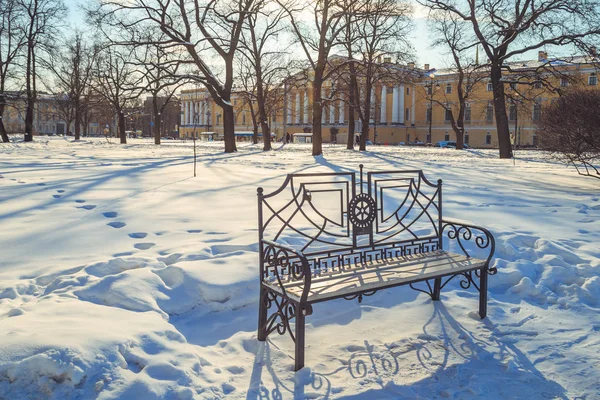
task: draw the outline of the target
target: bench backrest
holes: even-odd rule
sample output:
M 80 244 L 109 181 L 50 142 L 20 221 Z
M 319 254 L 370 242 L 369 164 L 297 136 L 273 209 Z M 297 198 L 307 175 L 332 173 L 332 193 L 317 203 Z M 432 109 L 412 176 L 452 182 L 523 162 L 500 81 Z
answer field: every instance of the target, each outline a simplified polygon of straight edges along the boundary
M 427 180 L 421 170 L 367 172 L 365 181 L 361 164 L 359 176 L 354 172 L 337 172 L 317 174 L 289 174 L 281 187 L 272 193 L 266 194 L 259 187 L 258 194 L 259 238 L 283 243 L 304 253 L 314 271 L 330 271 L 345 265 L 397 257 L 433 251 L 441 248 L 442 188 L 441 180 L 434 184 Z M 263 274 L 268 276 L 268 271 L 263 270 Z

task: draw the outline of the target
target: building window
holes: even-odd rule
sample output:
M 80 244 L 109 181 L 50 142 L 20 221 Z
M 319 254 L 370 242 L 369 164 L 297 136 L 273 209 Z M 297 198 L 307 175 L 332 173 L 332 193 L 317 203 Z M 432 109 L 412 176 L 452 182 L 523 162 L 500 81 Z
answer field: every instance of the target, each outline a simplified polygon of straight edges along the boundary
M 589 76 L 588 80 L 588 84 L 591 86 L 593 86 L 597 85 L 597 77 L 595 73 L 593 73 Z
M 517 89 L 517 83 L 515 82 L 511 82 L 510 85 L 510 89 L 515 90 Z
M 492 103 L 487 106 L 486 113 L 486 121 L 490 122 L 493 121 L 493 117 L 494 111 Z
M 487 85 L 487 91 L 493 91 L 493 86 L 492 82 L 488 82 Z
M 469 136 L 468 132 L 465 132 L 464 138 L 464 142 L 465 144 L 469 144 Z
M 534 105 L 533 112 L 533 120 L 535 121 L 539 121 L 541 118 L 541 104 L 538 102 L 537 101 Z
M 451 121 L 452 117 L 452 111 L 449 109 L 445 109 L 445 121 Z
M 446 94 L 451 94 L 452 92 L 452 86 L 449 82 L 446 86 L 446 91 L 445 89 Z
M 565 87 L 569 86 L 569 82 L 567 78 L 565 77 L 561 77 L 560 84 L 561 87 Z
M 216 124 L 219 125 L 221 124 L 221 115 L 219 114 L 217 114 L 217 117 Z
M 538 146 L 538 138 L 536 134 L 534 134 L 532 138 L 532 142 L 533 146 Z
M 449 135 L 447 130 L 444 137 L 444 141 L 449 141 Z
M 409 120 L 410 110 L 409 108 L 406 108 L 405 113 L 405 121 L 408 121 Z
M 509 108 L 509 120 L 514 121 L 516 120 L 517 116 L 517 109 L 516 104 L 511 104 Z
M 408 86 L 406 89 L 406 94 L 409 95 L 410 95 L 410 89 Z
M 428 86 L 427 87 L 427 94 L 430 95 L 432 94 L 432 86 L 430 85 Z
M 432 117 L 432 110 L 431 108 L 427 108 L 426 113 L 426 121 L 429 122 L 431 121 Z
M 237 99 L 234 99 L 233 102 L 234 105 L 237 105 Z
M 246 112 L 242 113 L 242 125 L 245 125 L 246 123 L 246 113 L 244 113 Z
M 537 89 L 541 89 L 542 87 L 542 83 L 541 81 L 538 81 L 534 82 L 534 88 Z
M 471 120 L 471 107 L 470 103 L 466 103 L 465 105 L 465 109 L 464 120 L 470 122 Z
M 486 134 L 485 143 L 486 145 L 490 145 L 491 143 L 491 135 L 489 131 Z

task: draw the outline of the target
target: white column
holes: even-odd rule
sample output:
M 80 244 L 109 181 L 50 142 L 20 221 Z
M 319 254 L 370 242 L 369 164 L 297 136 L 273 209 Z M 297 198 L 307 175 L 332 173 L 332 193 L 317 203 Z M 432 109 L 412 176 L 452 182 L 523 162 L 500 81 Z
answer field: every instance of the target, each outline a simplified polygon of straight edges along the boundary
M 181 112 L 180 121 L 180 125 L 185 125 L 185 104 L 183 101 L 181 104 Z
M 286 95 L 287 99 L 286 100 L 287 106 L 287 110 L 285 111 L 286 115 L 285 116 L 286 120 L 286 124 L 290 124 L 292 119 L 292 110 L 291 97 L 289 91 Z
M 305 90 L 304 93 L 304 115 L 303 122 L 304 124 L 308 124 L 309 122 L 309 107 L 308 90 Z
M 300 123 L 300 94 L 298 91 L 296 94 L 296 102 L 295 104 L 296 108 L 295 123 L 298 124 Z
M 335 124 L 335 108 L 334 103 L 335 102 L 331 101 L 329 103 L 329 120 L 330 124 Z M 334 99 L 333 98 L 332 96 L 333 94 L 333 88 L 332 86 L 330 94 L 330 98 Z
M 376 98 L 375 93 L 375 87 L 372 87 L 370 99 L 371 109 L 371 113 L 370 115 L 371 117 L 369 121 L 372 125 L 375 122 L 376 112 L 377 107 L 375 107 Z
M 325 124 L 326 122 L 326 111 L 325 107 L 321 106 L 321 110 L 322 116 L 321 120 L 322 124 Z M 325 96 L 325 90 L 323 87 L 321 90 L 321 103 L 323 106 L 324 102 L 323 100 Z
M 405 87 L 403 84 L 400 86 L 399 95 L 399 118 L 398 122 L 400 123 L 404 123 L 405 121 Z
M 392 105 L 392 123 L 397 123 L 398 121 L 398 87 L 394 86 L 393 90 Z
M 411 113 L 411 124 L 415 125 L 415 97 L 416 87 L 413 83 L 412 92 Z
M 192 123 L 192 114 L 191 103 L 189 100 L 187 103 L 187 125 L 191 125 Z
M 344 124 L 345 120 L 344 113 L 344 102 L 340 99 L 342 98 L 342 94 L 340 92 L 339 110 L 339 122 L 340 124 Z
M 199 103 L 200 122 L 201 121 L 200 125 L 206 125 L 206 115 L 205 102 L 203 101 Z
M 381 93 L 381 114 L 380 123 L 385 124 L 387 123 L 387 90 L 386 86 L 382 86 Z

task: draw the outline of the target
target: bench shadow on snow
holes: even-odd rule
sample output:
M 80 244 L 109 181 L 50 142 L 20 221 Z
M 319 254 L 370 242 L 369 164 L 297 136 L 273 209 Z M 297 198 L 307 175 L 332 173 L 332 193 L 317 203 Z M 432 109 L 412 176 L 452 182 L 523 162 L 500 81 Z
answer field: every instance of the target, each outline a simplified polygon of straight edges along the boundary
M 365 339 L 363 347 L 355 349 L 349 359 L 332 372 L 306 368 L 294 374 L 285 370 L 285 378 L 273 368 L 271 352 L 280 350 L 269 340 L 259 344 L 247 393 L 247 399 L 317 398 L 322 399 L 386 399 L 449 398 L 492 399 L 496 398 L 567 399 L 566 390 L 559 384 L 544 377 L 526 355 L 512 344 L 495 338 L 503 336 L 501 330 L 488 319 L 482 322 L 490 333 L 485 342 L 465 328 L 453 318 L 441 302 L 434 302 L 432 316 L 423 327 L 423 335 L 419 335 L 420 341 L 415 341 L 409 346 L 372 345 Z M 344 393 L 344 388 L 335 388 L 335 382 L 342 382 L 355 379 L 357 385 L 368 384 L 370 388 L 360 393 Z M 411 380 L 410 373 L 416 370 L 429 374 L 426 378 L 405 384 L 400 382 Z M 431 335 L 428 330 L 442 332 L 437 336 Z M 263 381 L 272 382 L 265 386 Z M 262 378 L 266 375 L 271 375 L 266 379 Z

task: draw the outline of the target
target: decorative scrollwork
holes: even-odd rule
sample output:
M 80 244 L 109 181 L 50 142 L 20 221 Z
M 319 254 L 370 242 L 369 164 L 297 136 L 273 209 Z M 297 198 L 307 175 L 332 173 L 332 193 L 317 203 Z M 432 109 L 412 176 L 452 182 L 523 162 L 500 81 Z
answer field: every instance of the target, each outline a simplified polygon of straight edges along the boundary
M 427 279 L 425 282 L 427 285 L 427 289 L 422 289 L 414 286 L 414 283 L 410 283 L 409 286 L 411 289 L 424 293 L 428 295 L 433 299 L 434 297 L 433 289 L 431 286 L 431 285 Z
M 450 281 L 457 277 L 462 277 L 459 283 L 460 287 L 466 290 L 473 286 L 477 291 L 481 291 L 478 285 L 473 277 L 474 272 L 476 277 L 479 277 L 479 270 L 474 271 L 468 271 L 456 274 L 449 277 L 440 285 L 440 290 L 444 288 Z
M 365 228 L 371 226 L 376 217 L 376 203 L 367 193 L 360 193 L 350 200 L 348 209 L 350 222 L 356 227 L 361 228 Z
M 493 237 L 487 229 L 476 226 L 454 221 L 442 220 L 442 232 L 448 228 L 448 239 L 455 240 L 465 256 L 471 257 L 465 246 L 467 242 L 474 242 L 476 247 L 480 249 L 489 249 L 489 253 L 486 262 L 489 274 L 493 275 L 497 273 L 497 269 L 489 266 L 495 250 L 495 242 Z M 480 277 L 478 272 L 476 276 Z
M 359 293 L 349 295 L 342 297 L 346 300 L 354 300 L 352 299 L 358 298 L 358 303 L 362 303 L 363 297 L 364 296 L 370 296 L 374 295 L 377 291 L 378 290 L 373 290 L 371 291 L 367 291 Z
M 275 306 L 276 308 L 275 312 L 268 317 L 266 323 L 266 330 L 267 336 L 276 331 L 279 335 L 283 335 L 287 332 L 295 343 L 295 337 L 293 331 L 290 326 L 290 321 L 294 319 L 296 314 L 296 304 L 284 297 L 279 296 L 270 290 L 262 288 L 265 292 L 264 301 L 264 307 L 268 310 Z

